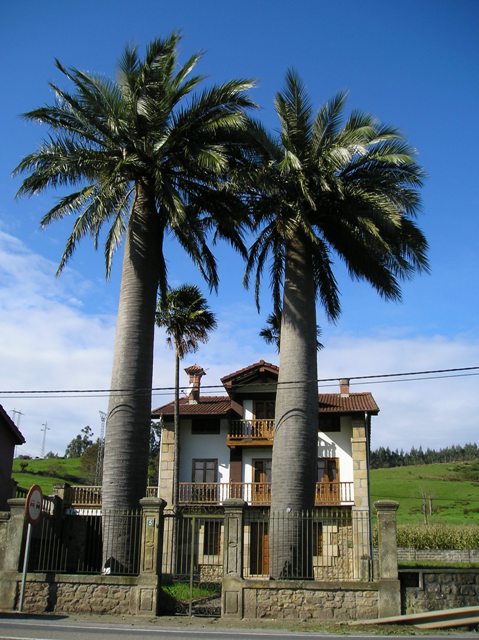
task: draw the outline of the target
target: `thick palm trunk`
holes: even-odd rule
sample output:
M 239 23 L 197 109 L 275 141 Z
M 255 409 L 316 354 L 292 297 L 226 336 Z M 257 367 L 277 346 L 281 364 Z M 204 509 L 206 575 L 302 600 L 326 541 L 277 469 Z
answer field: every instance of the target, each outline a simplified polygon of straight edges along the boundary
M 312 548 L 308 525 L 304 523 L 300 515 L 314 506 L 317 457 L 318 409 L 315 293 L 311 259 L 305 242 L 299 237 L 287 243 L 283 307 L 280 340 L 280 367 L 276 399 L 272 471 L 272 496 L 270 530 L 270 573 L 273 578 L 290 577 L 307 577 L 311 575 L 311 564 Z
M 128 532 L 127 520 L 112 516 L 113 511 L 137 508 L 140 500 L 146 493 L 151 407 L 151 393 L 153 362 L 154 325 L 158 279 L 158 268 L 157 253 L 160 240 L 153 199 L 149 198 L 144 186 L 138 185 L 125 243 L 111 387 L 105 442 L 102 496 L 103 516 L 103 558 L 115 572 L 132 568 L 131 546 L 135 543 Z

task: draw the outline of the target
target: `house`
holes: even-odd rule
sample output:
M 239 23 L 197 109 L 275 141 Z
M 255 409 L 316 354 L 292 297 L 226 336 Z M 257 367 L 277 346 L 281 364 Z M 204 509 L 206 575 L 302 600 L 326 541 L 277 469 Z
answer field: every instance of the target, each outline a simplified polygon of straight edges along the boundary
M 229 498 L 241 499 L 247 506 L 244 516 L 244 576 L 265 577 L 269 575 L 269 539 L 274 526 L 283 527 L 284 523 L 273 524 L 269 510 L 271 499 L 271 478 L 275 399 L 279 367 L 261 360 L 242 369 L 226 375 L 221 380 L 226 393 L 218 396 L 202 395 L 201 384 L 205 371 L 198 365 L 188 366 L 189 386 L 187 396 L 180 399 L 178 500 L 175 517 L 180 513 L 186 521 L 196 520 L 196 525 L 191 524 L 186 535 L 165 531 L 163 573 L 181 573 L 193 557 L 198 575 L 213 576 L 216 569 L 221 576 L 224 544 L 223 506 Z M 315 511 L 311 518 L 307 544 L 311 546 L 314 577 L 320 580 L 367 580 L 371 575 L 371 553 L 368 458 L 371 417 L 378 414 L 378 406 L 370 393 L 350 393 L 349 380 L 342 379 L 338 393 L 318 394 L 318 442 Z M 174 402 L 153 410 L 152 418 L 162 420 L 162 432 L 159 477 L 160 496 L 171 506 L 173 502 Z
M 20 445 L 25 443 L 24 437 L 0 404 L 0 510 L 8 509 L 7 500 L 12 497 L 13 486 L 11 478 L 15 445 Z
M 186 508 L 194 506 L 221 505 L 227 498 L 242 498 L 248 505 L 267 507 L 271 499 L 271 464 L 274 433 L 274 411 L 276 387 L 279 368 L 275 365 L 261 360 L 221 378 L 227 395 L 215 396 L 201 395 L 201 381 L 206 372 L 199 366 L 195 365 L 184 369 L 189 376 L 188 395 L 180 399 L 178 505 Z M 339 393 L 318 394 L 318 440 L 316 506 L 337 506 L 369 510 L 368 493 L 368 448 L 371 416 L 378 415 L 378 406 L 370 393 L 350 393 L 348 379 L 340 382 Z M 163 420 L 163 426 L 159 478 L 161 496 L 170 506 L 173 501 L 173 459 L 174 437 L 173 425 L 174 403 L 172 402 L 153 410 L 152 418 Z

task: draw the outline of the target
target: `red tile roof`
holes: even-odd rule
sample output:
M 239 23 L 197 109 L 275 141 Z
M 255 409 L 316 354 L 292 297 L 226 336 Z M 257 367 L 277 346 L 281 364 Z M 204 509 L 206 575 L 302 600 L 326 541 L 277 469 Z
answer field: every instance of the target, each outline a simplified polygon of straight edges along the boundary
M 227 396 L 201 396 L 198 403 L 190 403 L 188 398 L 180 398 L 180 413 L 182 416 L 203 415 L 226 415 L 232 408 L 232 404 L 231 399 Z M 161 416 L 173 416 L 174 410 L 174 401 L 155 409 L 152 413 L 152 417 L 158 418 Z
M 319 413 L 340 413 L 344 414 L 369 412 L 375 414 L 379 413 L 379 409 L 370 392 L 364 393 L 352 393 L 348 396 L 344 396 L 338 393 L 324 394 L 319 394 Z M 202 396 L 197 404 L 190 404 L 187 398 L 180 398 L 180 416 L 226 415 L 231 411 L 239 412 L 240 407 L 227 396 Z M 152 411 L 152 417 L 157 418 L 161 416 L 173 416 L 174 408 L 174 402 L 169 403 Z
M 0 405 L 0 423 L 3 423 L 12 434 L 16 445 L 20 445 L 25 443 L 25 439 L 22 434 L 8 415 L 4 409 L 2 405 Z
M 319 413 L 361 413 L 366 412 L 376 414 L 380 411 L 371 393 L 365 392 L 363 393 L 352 393 L 346 396 L 338 393 L 324 394 L 319 394 Z
M 229 387 L 235 378 L 242 378 L 247 375 L 256 371 L 259 373 L 269 372 L 277 376 L 279 372 L 279 367 L 271 363 L 265 362 L 263 359 L 246 367 L 229 374 L 221 378 L 221 382 L 226 386 L 227 384 Z

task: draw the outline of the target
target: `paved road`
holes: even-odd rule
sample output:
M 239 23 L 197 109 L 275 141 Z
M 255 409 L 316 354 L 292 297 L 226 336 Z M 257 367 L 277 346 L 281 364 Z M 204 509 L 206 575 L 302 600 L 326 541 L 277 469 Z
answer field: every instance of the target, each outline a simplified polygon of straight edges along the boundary
M 245 638 L 253 640 L 280 640 L 307 639 L 337 640 L 338 636 L 312 632 L 292 632 L 284 630 L 262 629 L 235 629 L 213 628 L 210 622 L 203 623 L 197 620 L 190 621 L 184 620 L 174 627 L 163 626 L 161 621 L 128 624 L 98 623 L 58 616 L 38 617 L 33 616 L 24 619 L 14 614 L 1 614 L 0 619 L 0 640 L 144 640 L 150 638 L 157 640 L 245 640 Z M 477 633 L 452 633 L 447 636 L 448 640 L 455 638 L 464 640 L 468 638 L 477 638 Z M 378 640 L 384 636 L 369 636 L 362 634 L 356 636 L 347 634 L 348 640 Z M 445 636 L 429 635 L 427 640 L 444 640 Z M 401 640 L 405 640 L 408 636 L 401 635 Z M 387 640 L 395 637 L 388 634 Z

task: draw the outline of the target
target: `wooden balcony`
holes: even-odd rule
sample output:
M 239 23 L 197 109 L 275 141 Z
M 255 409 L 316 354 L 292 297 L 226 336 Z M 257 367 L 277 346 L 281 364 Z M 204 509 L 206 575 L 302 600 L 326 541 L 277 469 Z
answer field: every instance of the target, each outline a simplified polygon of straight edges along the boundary
M 271 483 L 179 483 L 179 504 L 184 506 L 189 505 L 220 505 L 226 500 L 232 498 L 242 499 L 250 505 L 259 506 L 269 506 L 271 502 Z M 316 506 L 327 506 L 350 505 L 354 503 L 352 482 L 324 482 L 316 484 Z M 76 509 L 101 509 L 101 486 L 72 486 L 66 488 L 64 496 L 65 504 Z M 147 487 L 147 497 L 156 497 L 159 489 L 155 486 Z
M 179 505 L 220 505 L 226 500 L 232 498 L 242 499 L 250 505 L 261 506 L 269 506 L 271 502 L 271 483 L 179 483 Z M 337 506 L 342 504 L 353 505 L 353 482 L 347 482 L 339 483 L 335 482 L 324 482 L 316 484 L 316 493 L 315 506 Z
M 230 426 L 230 431 L 227 437 L 227 446 L 271 446 L 273 442 L 275 419 L 250 419 L 248 420 L 232 420 Z
M 80 486 L 67 486 L 64 491 L 63 497 L 65 504 L 66 504 L 74 508 L 82 508 L 86 509 L 101 508 L 102 504 L 102 486 Z M 147 488 L 146 497 L 157 497 L 158 491 L 158 486 L 149 486 Z

